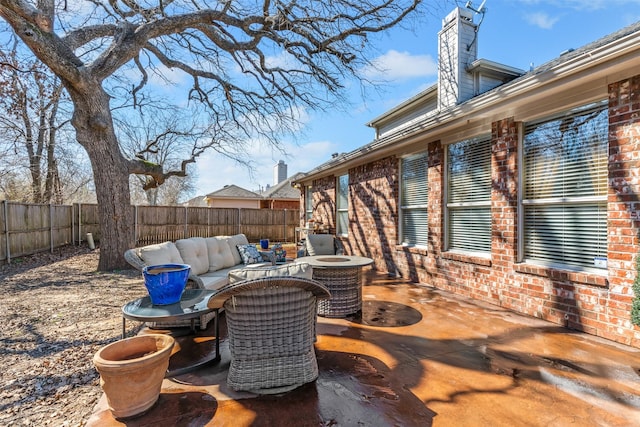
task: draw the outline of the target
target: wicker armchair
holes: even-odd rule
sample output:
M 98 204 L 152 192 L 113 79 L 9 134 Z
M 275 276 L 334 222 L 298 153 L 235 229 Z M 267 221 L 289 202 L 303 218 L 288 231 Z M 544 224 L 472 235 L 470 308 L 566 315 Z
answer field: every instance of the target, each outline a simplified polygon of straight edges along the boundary
M 332 235 L 326 234 L 309 234 L 305 240 L 304 248 L 298 253 L 298 257 L 320 255 L 344 255 L 344 247 L 339 239 Z
M 231 360 L 227 381 L 229 387 L 235 390 L 243 390 L 261 394 L 274 394 L 286 392 L 318 378 L 318 369 L 314 346 L 317 315 L 316 316 L 317 299 L 329 298 L 330 294 L 326 287 L 314 280 L 295 277 L 266 277 L 231 284 L 224 287 L 209 300 L 209 307 L 214 308 L 224 307 L 227 322 Z

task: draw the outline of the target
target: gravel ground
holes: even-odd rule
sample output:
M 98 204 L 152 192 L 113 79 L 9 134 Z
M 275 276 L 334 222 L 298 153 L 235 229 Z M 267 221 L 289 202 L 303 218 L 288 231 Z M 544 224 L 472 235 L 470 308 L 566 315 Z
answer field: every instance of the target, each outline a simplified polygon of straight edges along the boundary
M 93 356 L 99 348 L 121 338 L 122 328 L 120 309 L 126 302 L 146 294 L 141 274 L 134 269 L 106 273 L 96 272 L 100 250 L 91 251 L 86 248 L 69 246 L 58 249 L 53 253 L 44 253 L 13 260 L 11 264 L 0 266 L 0 286 L 2 290 L 2 301 L 0 305 L 0 425 L 51 426 L 81 426 L 85 424 L 102 393 L 99 383 L 99 377 L 92 363 Z M 140 328 L 135 322 L 127 322 L 129 336 Z

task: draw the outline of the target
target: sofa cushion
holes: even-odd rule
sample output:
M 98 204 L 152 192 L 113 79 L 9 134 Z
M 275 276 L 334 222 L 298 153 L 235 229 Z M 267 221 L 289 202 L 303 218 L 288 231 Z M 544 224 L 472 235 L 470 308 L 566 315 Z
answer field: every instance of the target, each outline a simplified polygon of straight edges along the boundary
M 311 279 L 313 271 L 311 265 L 304 263 L 290 263 L 284 265 L 249 268 L 235 269 L 229 272 L 229 283 L 235 283 L 241 281 L 255 279 L 265 277 L 275 277 L 290 276 Z
M 199 275 L 199 277 L 202 281 L 204 285 L 205 289 L 212 290 L 218 290 L 229 282 L 227 275 L 217 275 L 218 271 L 212 272 Z
M 305 244 L 306 244 L 307 251 L 310 256 L 323 255 L 334 255 L 335 253 L 334 239 L 333 235 L 327 234 L 311 234 L 307 236 Z
M 213 237 L 205 238 L 207 249 L 209 264 L 209 271 L 214 271 L 234 266 L 236 265 L 234 258 L 227 242 L 227 238 Z
M 242 261 L 245 265 L 250 264 L 254 264 L 263 262 L 263 259 L 255 245 L 247 244 L 242 244 L 237 246 L 239 252 L 242 259 Z
M 141 258 L 147 266 L 153 265 L 172 264 L 185 264 L 176 246 L 173 242 L 168 241 L 163 243 L 150 245 L 139 248 L 138 253 Z
M 207 252 L 207 246 L 204 238 L 200 237 L 194 237 L 192 238 L 176 240 L 175 244 L 184 262 L 185 263 L 191 266 L 191 272 L 194 274 L 199 275 L 209 271 L 209 258 Z
M 229 246 L 231 253 L 234 258 L 234 265 L 244 263 L 237 248 L 238 245 L 244 245 L 249 243 L 248 240 L 244 234 L 238 234 L 231 236 L 224 236 Z

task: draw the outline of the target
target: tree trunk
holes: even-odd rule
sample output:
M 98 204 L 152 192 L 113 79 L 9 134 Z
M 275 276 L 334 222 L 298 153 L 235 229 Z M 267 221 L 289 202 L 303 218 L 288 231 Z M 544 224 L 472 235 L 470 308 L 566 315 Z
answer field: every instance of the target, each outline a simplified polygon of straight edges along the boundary
M 74 111 L 72 123 L 76 131 L 77 140 L 86 150 L 92 166 L 97 197 L 100 226 L 100 256 L 98 270 L 103 271 L 130 268 L 123 256 L 126 250 L 134 247 L 134 233 L 133 210 L 130 204 L 129 173 L 128 163 L 122 154 L 114 131 L 108 96 L 99 83 L 95 82 L 91 84 L 85 84 L 80 92 L 72 87 L 67 87 L 74 104 Z

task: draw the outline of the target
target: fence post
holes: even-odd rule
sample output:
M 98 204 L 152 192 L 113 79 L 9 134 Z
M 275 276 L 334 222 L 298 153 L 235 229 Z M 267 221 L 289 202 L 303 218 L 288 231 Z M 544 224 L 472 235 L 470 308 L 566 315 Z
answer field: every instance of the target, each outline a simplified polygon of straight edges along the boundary
M 75 204 L 72 203 L 71 208 L 71 241 L 74 246 L 75 244 L 75 217 L 74 212 L 75 214 L 74 208 Z
M 238 234 L 240 234 L 242 230 L 241 223 L 241 209 L 243 208 L 238 208 Z
M 138 205 L 133 205 L 133 246 L 136 247 L 138 246 Z
M 49 204 L 49 210 L 50 230 L 50 253 L 53 253 L 54 249 L 54 243 L 53 222 L 53 206 L 51 202 Z
M 3 205 L 5 221 L 5 231 L 6 251 L 7 263 L 10 264 L 11 262 L 10 248 L 9 229 L 8 205 L 8 200 L 3 200 Z
M 283 241 L 285 242 L 287 241 L 286 222 L 286 216 L 287 211 L 286 207 L 283 211 Z
M 78 203 L 78 246 L 80 246 L 82 242 L 82 237 L 81 239 L 82 233 L 82 229 L 81 231 L 82 223 L 81 203 Z
M 184 237 L 185 239 L 190 237 L 188 234 L 188 208 L 189 207 L 185 206 L 184 227 Z

